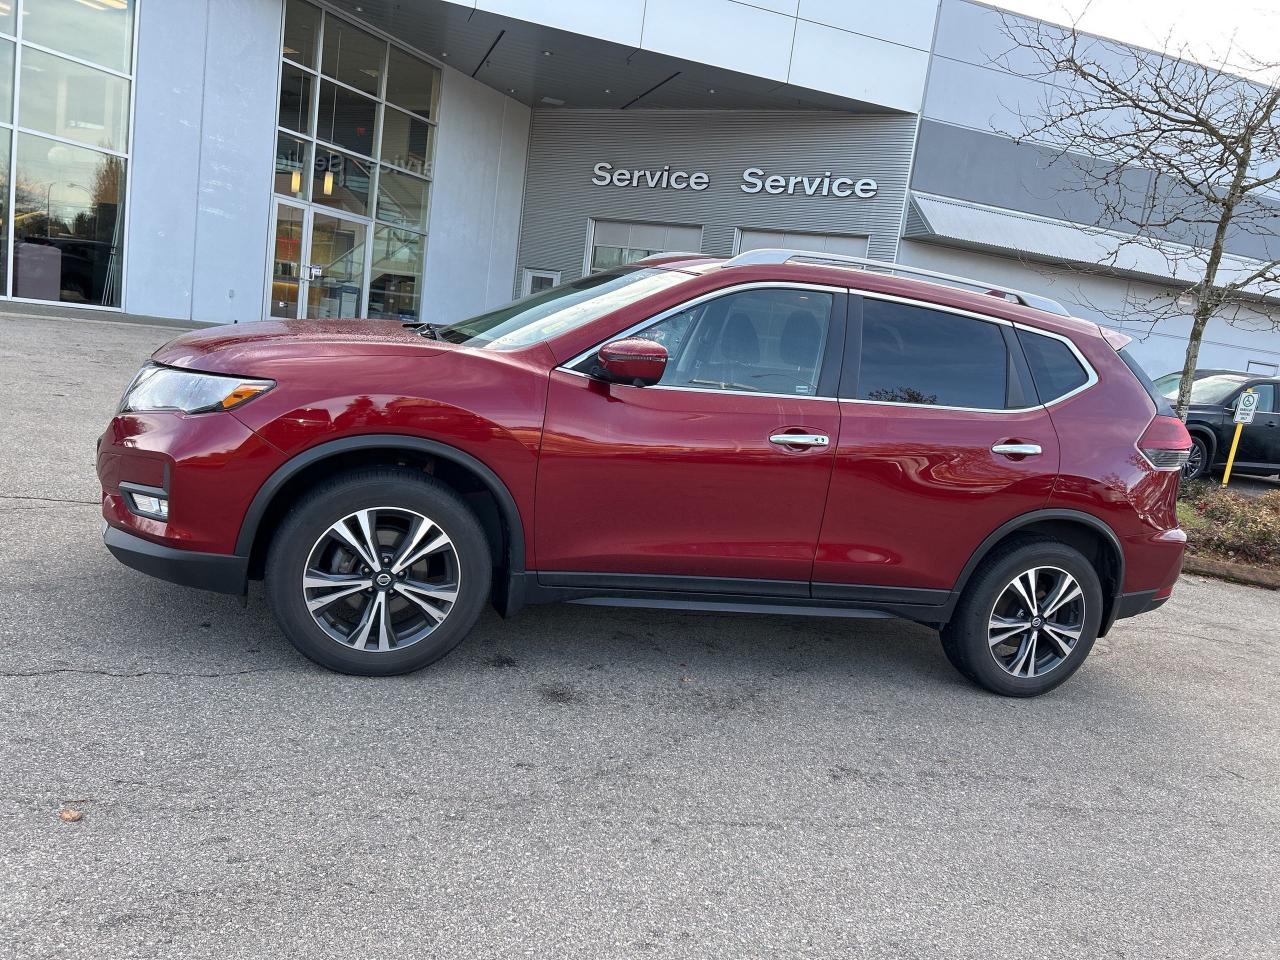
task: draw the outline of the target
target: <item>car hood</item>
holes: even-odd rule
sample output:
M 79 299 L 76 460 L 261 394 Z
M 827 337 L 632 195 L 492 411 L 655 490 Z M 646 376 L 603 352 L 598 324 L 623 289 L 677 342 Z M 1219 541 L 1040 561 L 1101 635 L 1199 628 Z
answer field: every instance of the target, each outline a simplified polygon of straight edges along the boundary
M 402 322 L 387 320 L 269 320 L 212 327 L 186 333 L 160 347 L 151 357 L 158 363 L 210 372 L 252 375 L 259 369 L 280 360 L 342 356 L 431 356 L 454 349 L 454 345 L 424 338 L 414 328 L 406 328 Z

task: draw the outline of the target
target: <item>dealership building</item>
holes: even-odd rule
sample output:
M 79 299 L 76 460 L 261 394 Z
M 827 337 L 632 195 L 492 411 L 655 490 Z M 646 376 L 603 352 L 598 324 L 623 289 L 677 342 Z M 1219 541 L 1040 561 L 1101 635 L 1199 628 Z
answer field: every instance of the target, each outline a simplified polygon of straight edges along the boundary
M 3 310 L 153 317 L 185 322 L 248 322 L 270 317 L 386 317 L 452 321 L 586 273 L 668 250 L 726 256 L 752 248 L 781 246 L 916 265 L 1040 293 L 1137 338 L 1134 353 L 1156 375 L 1180 366 L 1190 317 L 1153 323 L 1138 304 L 1177 291 L 1162 258 L 1109 256 L 1110 238 L 1088 228 L 1097 214 L 1048 151 L 1009 139 L 1019 110 L 1032 110 L 1044 91 L 991 62 L 1009 45 L 998 9 L 964 0 L 610 0 L 0 0 L 0 172 L 4 187 Z M 1280 367 L 1280 336 L 1263 312 L 1251 324 L 1210 326 L 1200 364 L 1273 373 Z M 1263 255 L 1267 237 L 1233 238 L 1230 254 L 1243 262 Z

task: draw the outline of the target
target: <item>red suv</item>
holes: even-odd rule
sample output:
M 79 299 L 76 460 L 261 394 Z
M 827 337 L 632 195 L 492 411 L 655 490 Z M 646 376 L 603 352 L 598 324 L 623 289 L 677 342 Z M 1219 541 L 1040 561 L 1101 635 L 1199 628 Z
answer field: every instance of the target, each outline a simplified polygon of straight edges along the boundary
M 259 577 L 282 630 L 302 653 L 329 668 L 355 674 L 397 674 L 426 666 L 459 644 L 489 600 L 507 617 L 526 604 L 553 601 L 684 610 L 909 619 L 940 628 L 946 655 L 965 676 L 998 694 L 1039 695 L 1068 678 L 1114 621 L 1158 607 L 1171 595 L 1186 542 L 1175 515 L 1175 496 L 1191 439 L 1166 402 L 1124 353 L 1122 336 L 1067 315 L 1052 301 L 937 274 L 867 261 L 765 249 L 726 260 L 674 254 L 585 277 L 463 322 L 441 325 L 387 321 L 262 322 L 190 332 L 159 349 L 134 380 L 98 446 L 106 545 L 125 564 L 177 583 L 241 595 Z

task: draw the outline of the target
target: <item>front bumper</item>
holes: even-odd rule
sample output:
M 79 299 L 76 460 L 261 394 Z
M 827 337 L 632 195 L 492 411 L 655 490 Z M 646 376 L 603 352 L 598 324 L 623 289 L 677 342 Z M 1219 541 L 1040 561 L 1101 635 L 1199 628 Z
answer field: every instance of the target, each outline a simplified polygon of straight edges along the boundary
M 141 538 L 109 525 L 103 521 L 103 542 L 115 558 L 125 565 L 154 577 L 185 586 L 242 596 L 247 589 L 248 558 L 231 555 L 212 554 L 168 547 Z

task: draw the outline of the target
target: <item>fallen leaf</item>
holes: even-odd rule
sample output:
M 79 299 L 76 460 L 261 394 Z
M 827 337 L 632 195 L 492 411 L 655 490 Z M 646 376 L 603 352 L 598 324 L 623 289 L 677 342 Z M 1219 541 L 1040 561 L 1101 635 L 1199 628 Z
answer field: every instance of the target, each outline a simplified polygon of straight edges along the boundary
M 84 815 L 80 811 L 72 809 L 64 809 L 59 812 L 59 817 L 63 822 L 72 823 L 80 821 Z

